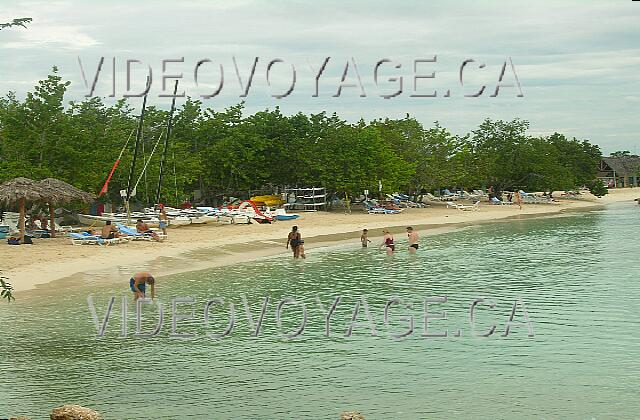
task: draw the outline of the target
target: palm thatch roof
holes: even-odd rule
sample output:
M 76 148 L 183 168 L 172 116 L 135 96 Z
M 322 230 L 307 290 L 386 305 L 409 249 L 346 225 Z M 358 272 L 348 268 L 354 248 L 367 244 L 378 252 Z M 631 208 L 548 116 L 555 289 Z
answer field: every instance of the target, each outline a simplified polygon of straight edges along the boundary
M 46 191 L 46 196 L 45 200 L 51 204 L 63 204 L 76 201 L 87 203 L 93 202 L 95 198 L 94 195 L 83 191 L 63 181 L 53 178 L 48 178 L 38 182 L 38 185 Z
M 636 156 L 611 156 L 609 157 L 605 157 L 602 159 L 603 161 L 609 169 L 614 171 L 620 176 L 631 176 L 640 174 L 640 157 Z
M 18 177 L 4 183 L 0 185 L 0 202 L 9 205 L 16 204 L 23 200 L 29 202 L 44 201 L 47 195 L 47 191 L 38 183 L 28 178 Z

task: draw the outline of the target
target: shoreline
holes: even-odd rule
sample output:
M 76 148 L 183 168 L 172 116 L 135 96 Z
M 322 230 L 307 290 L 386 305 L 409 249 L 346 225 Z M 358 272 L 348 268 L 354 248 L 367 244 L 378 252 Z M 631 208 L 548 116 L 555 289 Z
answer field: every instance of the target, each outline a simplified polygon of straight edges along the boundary
M 397 215 L 371 215 L 364 213 L 302 213 L 300 219 L 268 225 L 214 225 L 188 226 L 169 230 L 169 240 L 164 243 L 140 242 L 109 246 L 71 245 L 68 238 L 43 239 L 30 246 L 6 246 L 9 252 L 3 252 L 4 267 L 8 261 L 9 269 L 3 268 L 3 275 L 8 277 L 16 292 L 48 291 L 62 285 L 64 281 L 81 278 L 102 282 L 120 282 L 136 271 L 151 271 L 159 278 L 177 274 L 236 264 L 272 256 L 290 254 L 285 248 L 286 236 L 292 225 L 299 225 L 308 250 L 345 244 L 352 241 L 358 245 L 361 230 L 368 227 L 374 247 L 384 227 L 395 234 L 404 233 L 406 226 L 412 225 L 423 238 L 463 228 L 491 223 L 545 217 L 558 217 L 568 212 L 593 210 L 610 203 L 632 201 L 640 195 L 640 188 L 617 190 L 601 199 L 590 196 L 580 200 L 562 200 L 558 203 L 526 205 L 519 211 L 517 206 L 496 206 L 485 204 L 476 212 L 460 211 L 436 204 L 424 209 L 408 209 Z

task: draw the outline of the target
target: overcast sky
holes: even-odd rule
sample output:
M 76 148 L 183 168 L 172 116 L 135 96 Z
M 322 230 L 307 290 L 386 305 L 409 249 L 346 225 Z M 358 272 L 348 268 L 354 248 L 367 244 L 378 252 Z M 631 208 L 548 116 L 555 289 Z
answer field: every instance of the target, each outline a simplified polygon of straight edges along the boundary
M 161 93 L 162 59 L 184 58 L 184 63 L 169 63 L 166 74 L 183 73 L 181 87 L 190 97 L 212 94 L 220 80 L 219 65 L 223 66 L 224 82 L 219 94 L 203 103 L 217 110 L 246 99 L 248 112 L 279 106 L 284 113 L 332 111 L 349 120 L 403 117 L 407 112 L 428 126 L 437 120 L 457 134 L 474 129 L 484 118 L 503 119 L 521 118 L 530 121 L 532 134 L 546 134 L 558 131 L 572 137 L 588 139 L 600 145 L 605 153 L 622 149 L 640 153 L 639 119 L 640 101 L 640 3 L 627 0 L 591 1 L 380 1 L 135 1 L 0 1 L 0 23 L 19 17 L 33 17 L 28 29 L 14 28 L 0 31 L 0 94 L 15 90 L 21 97 L 56 64 L 64 78 L 72 82 L 67 100 L 81 100 L 87 92 L 77 58 L 81 59 L 89 83 L 93 78 L 101 56 L 106 59 L 95 94 L 103 97 L 112 93 L 112 57 L 116 57 L 116 97 L 122 97 L 126 89 L 126 59 L 139 59 L 144 65 L 132 65 L 132 91 L 143 88 L 147 64 L 154 73 L 149 102 L 167 108 L 170 100 L 157 97 Z M 244 85 L 255 58 L 259 57 L 249 94 L 244 99 L 234 64 L 234 56 Z M 417 63 L 417 75 L 436 74 L 434 79 L 419 79 L 414 93 L 414 61 L 434 58 L 438 61 Z M 505 61 L 504 85 L 520 83 L 523 97 L 517 87 L 504 87 L 492 98 Z M 335 97 L 348 60 L 345 84 L 357 84 L 359 75 L 363 88 L 347 86 Z M 296 83 L 289 96 L 279 99 L 272 97 L 288 90 L 292 82 L 292 65 L 296 70 Z M 331 57 L 318 81 L 318 97 L 313 97 L 317 73 L 327 57 Z M 194 67 L 202 59 L 211 59 L 199 69 L 199 86 L 194 85 Z M 384 58 L 392 61 L 380 66 L 377 86 L 374 79 L 375 64 Z M 463 61 L 476 60 L 465 67 L 462 87 L 458 76 Z M 402 92 L 390 99 L 380 97 L 398 91 L 399 76 L 403 84 Z M 272 66 L 267 84 L 267 65 L 273 58 L 285 61 Z M 464 97 L 478 91 L 483 84 L 487 87 L 480 97 Z M 436 91 L 437 97 L 411 97 Z M 141 99 L 131 98 L 131 105 L 138 107 Z

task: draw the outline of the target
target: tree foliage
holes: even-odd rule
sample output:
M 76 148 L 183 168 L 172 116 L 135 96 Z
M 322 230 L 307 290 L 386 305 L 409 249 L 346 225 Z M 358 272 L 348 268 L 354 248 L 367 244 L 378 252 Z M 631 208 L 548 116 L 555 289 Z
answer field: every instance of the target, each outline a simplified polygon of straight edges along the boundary
M 33 18 L 15 18 L 10 22 L 4 23 L 0 23 L 0 30 L 12 27 L 19 26 L 25 28 L 26 28 L 26 24 L 31 22 Z
M 349 123 L 333 113 L 283 115 L 278 108 L 245 115 L 243 102 L 221 110 L 205 108 L 201 102 L 189 98 L 177 109 L 165 167 L 161 202 L 176 204 L 192 196 L 193 191 L 200 190 L 205 202 L 213 203 L 221 195 L 241 195 L 258 190 L 268 191 L 283 186 L 324 186 L 330 193 L 342 196 L 361 194 L 365 188 L 375 193 L 381 183 L 383 193 L 402 191 L 416 195 L 446 187 L 480 188 L 493 185 L 495 190 L 516 189 L 553 191 L 591 184 L 595 179 L 601 149 L 585 140 L 570 139 L 559 133 L 548 136 L 532 136 L 526 133 L 530 123 L 524 120 L 502 121 L 485 120 L 476 130 L 464 135 L 453 134 L 437 122 L 427 128 L 411 117 Z M 129 103 L 123 99 L 107 106 L 99 97 L 65 104 L 64 99 L 69 82 L 63 81 L 54 66 L 52 73 L 21 100 L 12 91 L 0 99 L 0 181 L 20 176 L 36 179 L 56 177 L 91 192 L 98 193 L 123 146 L 124 153 L 111 181 L 108 194 L 102 200 L 120 203 L 119 190 L 125 189 L 133 154 L 135 133 L 138 117 Z M 168 111 L 150 105 L 145 116 L 141 153 L 134 180 L 140 179 L 136 199 L 143 204 L 152 204 L 155 196 Z M 141 169 L 148 160 L 146 175 L 140 176 Z

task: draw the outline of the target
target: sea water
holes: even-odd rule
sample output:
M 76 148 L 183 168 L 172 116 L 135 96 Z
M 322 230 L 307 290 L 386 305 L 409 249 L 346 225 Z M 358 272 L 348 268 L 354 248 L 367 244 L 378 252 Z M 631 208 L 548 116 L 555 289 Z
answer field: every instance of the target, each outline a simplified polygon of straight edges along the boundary
M 295 261 L 286 255 L 162 279 L 157 283 L 158 300 L 153 305 L 141 304 L 140 335 L 136 335 L 137 315 L 127 279 L 108 285 L 88 280 L 69 289 L 17 294 L 18 302 L 0 304 L 0 418 L 18 413 L 44 419 L 52 408 L 69 402 L 94 408 L 110 419 L 163 419 L 290 418 L 337 419 L 342 410 L 359 410 L 369 419 L 466 418 L 633 418 L 640 415 L 640 334 L 638 329 L 640 209 L 629 203 L 552 218 L 509 220 L 422 238 L 418 254 L 408 255 L 403 238 L 397 236 L 398 252 L 390 258 L 374 246 L 363 250 L 358 242 L 310 251 L 306 261 Z M 158 301 L 163 309 L 163 324 L 155 336 L 149 336 L 158 325 Z M 112 297 L 112 311 L 101 338 L 99 332 Z M 123 296 L 126 324 L 123 328 Z M 95 310 L 95 321 L 88 296 Z

